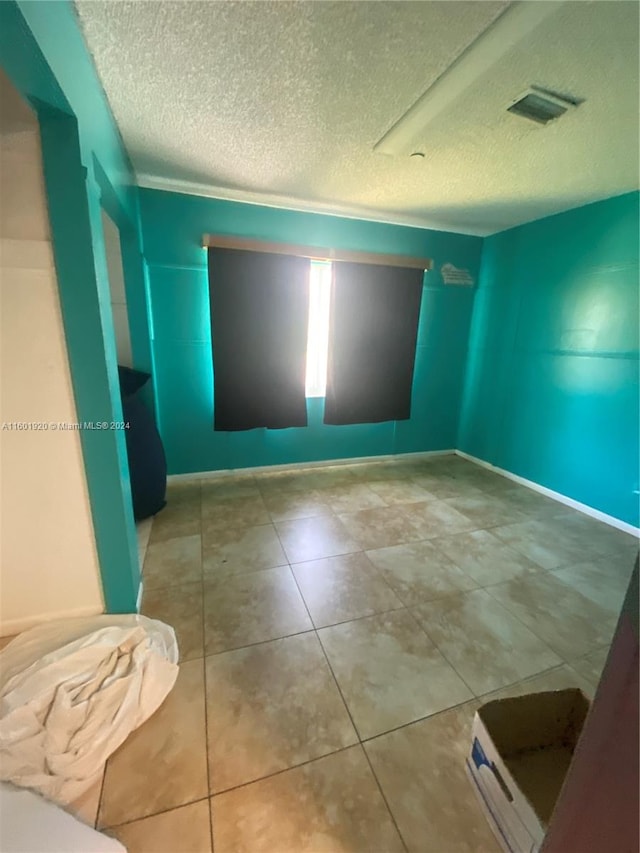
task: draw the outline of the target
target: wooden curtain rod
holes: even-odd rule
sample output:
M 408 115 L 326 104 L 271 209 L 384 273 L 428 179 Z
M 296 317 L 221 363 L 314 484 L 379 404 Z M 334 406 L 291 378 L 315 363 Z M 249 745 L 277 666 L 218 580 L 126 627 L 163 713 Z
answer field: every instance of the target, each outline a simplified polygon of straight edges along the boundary
M 220 235 L 204 234 L 201 245 L 205 248 L 222 248 L 290 255 L 317 260 L 341 261 L 427 270 L 432 269 L 434 263 L 431 259 L 403 255 L 361 252 L 265 241 Z

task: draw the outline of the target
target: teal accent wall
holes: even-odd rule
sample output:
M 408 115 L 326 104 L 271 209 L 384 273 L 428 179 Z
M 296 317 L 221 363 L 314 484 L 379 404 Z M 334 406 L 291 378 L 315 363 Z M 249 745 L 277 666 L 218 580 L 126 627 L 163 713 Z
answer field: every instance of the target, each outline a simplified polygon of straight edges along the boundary
M 447 233 L 143 189 L 139 194 L 145 258 L 148 267 L 151 332 L 157 409 L 170 474 L 455 448 L 474 288 L 444 285 L 439 270 L 444 262 L 468 269 L 475 277 L 478 273 L 482 239 Z M 425 276 L 414 381 L 412 415 L 408 421 L 346 426 L 326 426 L 322 423 L 323 400 L 308 400 L 309 427 L 283 430 L 255 430 L 233 433 L 213 432 L 213 388 L 206 253 L 200 242 L 205 232 L 318 246 L 432 257 L 435 268 Z
M 639 195 L 630 193 L 547 218 L 489 237 L 484 241 L 481 276 L 474 309 L 458 447 L 472 455 L 638 527 L 639 427 L 639 273 Z
M 138 367 L 150 369 L 151 361 L 145 290 L 146 274 L 140 248 L 137 188 L 133 186 L 132 172 L 70 2 L 20 2 L 0 1 L 0 64 L 16 88 L 35 107 L 40 123 L 44 170 L 55 262 L 78 421 L 116 421 L 122 418 L 101 214 L 102 206 L 119 226 L 123 243 L 123 261 L 130 312 L 132 346 Z M 108 612 L 129 612 L 135 609 L 139 580 L 136 537 L 132 511 L 125 441 L 122 431 L 81 431 L 81 441 L 105 601 Z

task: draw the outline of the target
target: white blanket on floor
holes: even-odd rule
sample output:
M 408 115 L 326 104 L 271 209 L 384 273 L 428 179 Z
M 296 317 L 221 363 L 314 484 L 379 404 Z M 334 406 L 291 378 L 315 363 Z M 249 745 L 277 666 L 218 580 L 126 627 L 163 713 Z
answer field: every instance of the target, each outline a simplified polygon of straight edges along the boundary
M 35 790 L 62 805 L 67 805 L 91 787 L 99 776 L 106 760 L 134 729 L 140 725 L 158 708 L 172 688 L 177 676 L 178 649 L 173 629 L 161 622 L 137 615 L 125 615 L 63 620 L 45 624 L 22 634 L 0 652 L 0 779 Z

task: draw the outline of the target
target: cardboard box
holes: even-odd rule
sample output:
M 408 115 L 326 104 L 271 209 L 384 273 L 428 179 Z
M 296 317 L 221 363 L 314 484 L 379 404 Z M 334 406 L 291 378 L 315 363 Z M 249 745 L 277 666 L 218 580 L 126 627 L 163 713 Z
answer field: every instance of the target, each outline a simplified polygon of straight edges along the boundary
M 537 853 L 541 846 L 589 709 L 589 701 L 579 689 L 538 693 L 488 702 L 477 711 L 473 723 L 471 753 L 467 760 L 467 771 L 491 826 L 500 844 L 507 853 Z

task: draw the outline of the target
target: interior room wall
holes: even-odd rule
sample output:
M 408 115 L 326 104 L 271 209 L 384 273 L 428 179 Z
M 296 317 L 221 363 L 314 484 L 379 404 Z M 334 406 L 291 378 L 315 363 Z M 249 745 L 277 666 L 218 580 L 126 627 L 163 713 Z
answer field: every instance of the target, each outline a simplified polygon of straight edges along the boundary
M 118 228 L 107 214 L 102 211 L 102 222 L 104 234 L 106 260 L 108 272 L 111 306 L 118 364 L 128 367 L 133 367 L 133 362 L 127 303 L 120 237 Z
M 148 265 L 155 389 L 159 420 L 170 474 L 455 448 L 474 288 L 443 284 L 441 265 L 451 263 L 477 277 L 482 242 L 480 238 L 212 199 L 143 188 L 139 196 L 145 256 Z M 200 246 L 203 233 L 215 233 L 318 246 L 432 257 L 435 268 L 425 276 L 414 378 L 412 416 L 408 421 L 346 426 L 325 426 L 322 422 L 323 400 L 308 399 L 309 427 L 229 433 L 213 431 L 213 386 L 206 251 Z
M 130 164 L 94 66 L 79 27 L 73 3 L 63 0 L 53 3 L 6 0 L 0 4 L 0 65 L 24 99 L 34 107 L 40 123 L 45 183 L 62 314 L 78 418 L 82 421 L 107 422 L 122 420 L 122 413 L 118 382 L 117 363 L 101 213 L 105 209 L 120 231 L 135 366 L 149 371 L 151 360 L 146 308 L 145 272 L 139 240 L 137 193 Z M 110 612 L 132 612 L 136 607 L 140 580 L 125 442 L 123 430 L 93 431 L 83 430 L 80 436 L 106 608 Z
M 546 218 L 485 239 L 481 272 L 474 310 L 458 447 L 467 453 L 638 527 L 639 428 L 638 363 L 639 312 L 638 303 L 638 193 L 631 193 Z
M 0 423 L 0 454 L 2 461 L 0 504 L 1 532 L 0 559 L 0 635 L 10 635 L 54 616 L 101 613 L 104 608 L 79 432 L 53 428 L 52 424 L 75 424 L 78 419 L 73 393 L 52 251 L 43 180 L 37 119 L 0 71 L 0 197 Z

